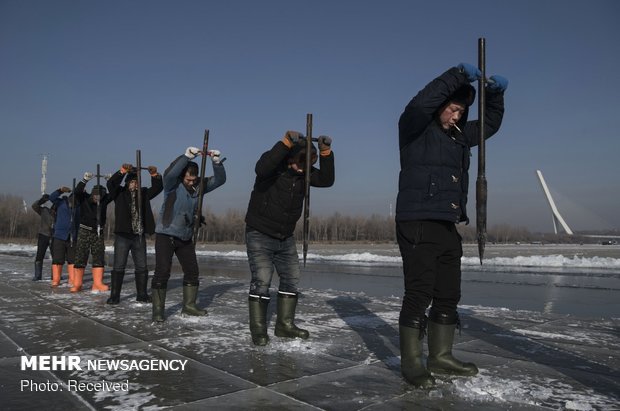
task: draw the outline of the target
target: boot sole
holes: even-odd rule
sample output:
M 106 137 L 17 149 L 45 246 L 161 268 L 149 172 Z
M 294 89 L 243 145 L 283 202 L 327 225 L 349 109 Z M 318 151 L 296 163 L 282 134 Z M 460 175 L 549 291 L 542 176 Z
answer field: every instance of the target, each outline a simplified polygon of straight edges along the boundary
M 458 376 L 474 376 L 478 374 L 478 370 L 474 371 L 462 372 L 451 370 L 436 368 L 428 367 L 429 371 L 435 374 L 447 375 Z
M 182 311 L 183 316 L 184 315 L 193 316 L 207 316 L 207 312 L 201 313 L 192 313 L 184 311 Z
M 415 379 L 408 379 L 403 373 L 403 377 L 407 383 L 417 388 L 421 388 L 425 389 L 435 387 L 436 383 L 435 379 L 431 376 L 425 377 L 417 377 L 419 378 L 423 378 L 421 382 Z
M 266 346 L 269 342 L 269 338 L 265 337 L 257 337 L 256 340 L 253 336 L 252 338 L 252 341 L 255 346 Z
M 287 332 L 283 332 L 279 331 L 276 330 L 274 333 L 275 336 L 283 338 L 297 338 L 304 339 L 304 340 L 309 338 L 309 334 L 303 335 L 292 335 Z

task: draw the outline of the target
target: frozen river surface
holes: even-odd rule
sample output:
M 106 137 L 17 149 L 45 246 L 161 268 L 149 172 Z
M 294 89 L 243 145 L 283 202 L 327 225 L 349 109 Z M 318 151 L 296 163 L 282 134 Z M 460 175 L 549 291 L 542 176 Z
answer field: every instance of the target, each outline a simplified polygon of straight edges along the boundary
M 208 317 L 182 317 L 180 273 L 174 272 L 169 288 L 165 324 L 151 324 L 149 304 L 136 303 L 132 273 L 126 277 L 120 306 L 106 306 L 107 294 L 70 293 L 65 285 L 51 290 L 49 281 L 31 282 L 34 247 L 6 245 L 0 247 L 0 394 L 3 410 L 57 409 L 114 410 L 294 409 L 299 410 L 620 410 L 620 363 L 618 299 L 618 250 L 611 247 L 542 247 L 487 247 L 487 259 L 482 267 L 467 246 L 463 264 L 462 334 L 457 337 L 456 356 L 479 365 L 480 375 L 467 378 L 441 378 L 432 390 L 415 390 L 401 379 L 397 325 L 402 286 L 398 252 L 393 246 L 314 246 L 303 274 L 303 292 L 298 309 L 298 324 L 311 332 L 310 340 L 287 340 L 273 336 L 275 303 L 270 308 L 270 345 L 261 348 L 252 346 L 247 324 L 248 271 L 243 246 L 207 246 L 200 253 L 202 277 L 198 304 L 208 309 Z M 22 369 L 22 357 L 45 356 L 78 357 L 83 369 L 45 370 Z M 156 363 L 184 364 L 184 369 L 124 369 L 113 366 L 123 360 L 128 364 Z

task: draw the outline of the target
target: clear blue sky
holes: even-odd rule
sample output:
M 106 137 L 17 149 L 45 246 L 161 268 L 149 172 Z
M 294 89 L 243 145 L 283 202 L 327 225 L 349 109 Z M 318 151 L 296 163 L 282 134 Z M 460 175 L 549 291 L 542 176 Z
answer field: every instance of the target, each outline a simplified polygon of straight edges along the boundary
M 620 228 L 618 209 L 620 202 L 619 132 L 620 106 L 620 2 L 616 1 L 400 1 L 330 0 L 294 1 L 28 0 L 0 0 L 0 174 L 0 193 L 18 195 L 31 202 L 40 196 L 41 154 L 48 154 L 48 191 L 71 182 L 100 163 L 104 172 L 114 172 L 123 162 L 133 162 L 136 148 L 142 150 L 143 164 L 164 168 L 189 145 L 200 146 L 205 127 L 211 130 L 211 146 L 227 156 L 228 183 L 204 198 L 210 209 L 219 214 L 230 208 L 245 211 L 254 178 L 253 167 L 260 154 L 272 146 L 287 129 L 305 131 L 306 113 L 314 114 L 314 134 L 332 135 L 336 162 L 336 183 L 333 188 L 312 190 L 312 214 L 387 215 L 396 198 L 398 173 L 397 121 L 405 105 L 429 80 L 462 61 L 477 65 L 477 38 L 486 37 L 487 75 L 500 74 L 509 79 L 503 127 L 487 144 L 487 164 L 489 225 L 507 223 L 540 231 L 552 231 L 551 215 L 534 172 L 541 169 L 565 219 L 574 230 Z M 477 152 L 473 152 L 471 188 L 475 186 Z M 469 215 L 474 217 L 475 196 L 471 191 Z

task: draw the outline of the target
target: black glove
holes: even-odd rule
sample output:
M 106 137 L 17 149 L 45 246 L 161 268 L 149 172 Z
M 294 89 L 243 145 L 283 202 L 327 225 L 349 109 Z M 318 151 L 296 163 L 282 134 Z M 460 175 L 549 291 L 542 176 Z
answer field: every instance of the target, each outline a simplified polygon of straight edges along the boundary
M 320 153 L 321 156 L 328 156 L 331 152 L 331 147 L 332 141 L 331 137 L 322 135 L 318 139 L 318 146 Z
M 290 149 L 300 142 L 300 139 L 304 138 L 303 134 L 300 133 L 296 131 L 287 131 L 281 141 Z

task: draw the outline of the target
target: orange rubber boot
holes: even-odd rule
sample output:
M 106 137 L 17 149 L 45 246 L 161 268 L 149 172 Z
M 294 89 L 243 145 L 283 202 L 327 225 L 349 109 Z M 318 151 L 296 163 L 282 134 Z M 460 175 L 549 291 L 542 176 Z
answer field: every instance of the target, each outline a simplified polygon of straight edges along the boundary
M 52 267 L 52 278 L 51 287 L 55 287 L 59 286 L 62 272 L 62 269 L 63 265 L 61 264 L 53 264 Z
M 73 273 L 74 271 L 73 280 L 73 285 L 70 289 L 70 292 L 74 293 L 77 292 L 81 291 L 83 282 L 83 278 L 85 269 L 83 268 L 75 268 L 74 266 Z
M 71 288 L 73 286 L 74 276 L 74 264 L 69 264 L 67 265 L 68 277 L 68 284 Z
M 104 284 L 103 281 L 104 267 L 93 267 L 92 270 L 93 281 L 93 285 L 91 291 L 108 291 L 109 289 L 108 285 Z

